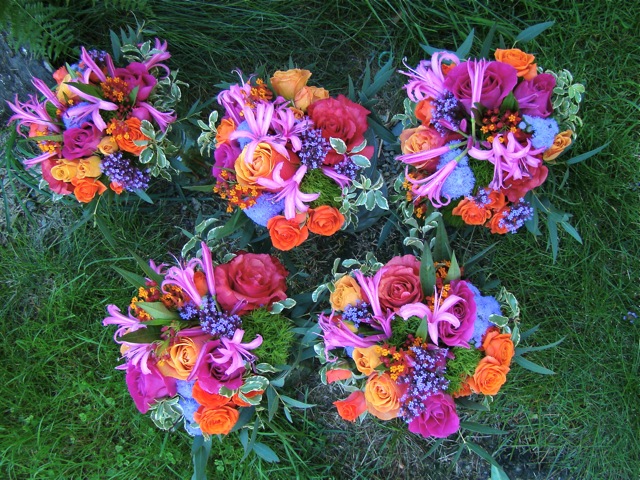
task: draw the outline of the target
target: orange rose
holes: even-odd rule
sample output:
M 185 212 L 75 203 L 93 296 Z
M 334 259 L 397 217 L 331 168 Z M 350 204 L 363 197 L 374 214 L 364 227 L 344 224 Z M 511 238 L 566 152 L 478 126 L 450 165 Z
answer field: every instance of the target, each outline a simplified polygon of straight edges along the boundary
M 303 225 L 306 215 L 304 214 L 298 214 L 293 219 L 287 220 L 284 216 L 280 215 L 271 218 L 267 223 L 267 227 L 274 247 L 280 250 L 285 251 L 293 249 L 305 241 L 308 237 L 308 229 L 306 225 Z
M 414 153 L 424 151 L 443 146 L 445 140 L 434 128 L 421 126 L 415 128 L 407 129 L 400 134 L 400 140 L 401 150 L 403 154 Z
M 454 398 L 465 397 L 471 395 L 473 392 L 470 385 L 468 381 L 468 379 L 466 379 L 462 384 L 458 390 L 458 391 L 452 393 L 452 397 Z
M 421 121 L 424 126 L 428 126 L 431 121 L 433 109 L 432 98 L 426 98 L 417 103 L 415 110 L 415 114 L 417 119 Z
M 117 183 L 112 181 L 109 186 L 113 192 L 114 191 L 117 195 L 120 195 L 124 189 L 123 186 Z
M 73 105 L 78 97 L 77 95 L 71 92 L 67 84 L 67 82 L 71 83 L 72 78 L 70 74 L 66 74 L 58 84 L 56 91 L 56 96 L 58 100 L 62 103 L 66 104 Z
M 140 130 L 141 121 L 138 118 L 132 117 L 123 122 L 125 126 L 124 132 L 116 134 L 115 137 L 118 147 L 122 150 L 133 154 L 139 156 L 146 147 L 146 145 L 139 146 L 133 142 L 138 141 L 151 140 L 143 134 Z
M 543 161 L 551 161 L 557 158 L 567 147 L 571 145 L 572 141 L 572 136 L 573 132 L 571 130 L 567 130 L 560 133 L 555 136 L 552 146 L 547 149 L 543 154 Z
M 312 73 L 308 70 L 296 69 L 291 69 L 286 71 L 276 71 L 270 80 L 273 90 L 279 95 L 289 100 L 293 100 L 298 92 L 305 86 Z
M 221 121 L 217 129 L 216 140 L 217 144 L 221 144 L 227 142 L 229 139 L 230 134 L 236 130 L 236 125 L 232 118 L 225 118 L 221 120 Z
M 504 194 L 498 191 L 491 191 L 488 196 L 489 203 L 487 205 L 488 208 L 494 212 L 500 211 L 505 207 L 507 202 Z
M 173 343 L 167 350 L 168 358 L 158 361 L 158 368 L 164 376 L 185 380 L 189 377 L 196 362 L 202 346 L 208 339 L 209 335 L 201 335 L 192 337 L 178 334 Z
M 330 236 L 337 232 L 343 225 L 345 221 L 344 216 L 340 213 L 338 209 L 327 205 L 322 205 L 322 206 L 309 210 L 309 219 L 307 223 L 309 230 L 313 233 L 324 236 Z
M 350 396 L 343 400 L 333 402 L 337 409 L 342 419 L 353 422 L 366 410 L 365 394 L 360 390 L 350 393 Z
M 217 408 L 209 408 L 202 406 L 194 413 L 194 419 L 198 424 L 202 432 L 209 435 L 220 434 L 228 434 L 236 423 L 239 417 L 239 413 L 237 409 L 225 405 Z
M 65 182 L 70 182 L 76 177 L 79 162 L 76 160 L 70 160 L 62 159 L 57 161 L 57 165 L 51 168 L 51 172 L 50 172 L 54 179 Z
M 57 84 L 60 84 L 63 80 L 68 74 L 68 72 L 65 66 L 58 68 L 53 74 L 53 77 Z
M 101 154 L 106 155 L 104 156 L 110 155 L 118 151 L 119 149 L 118 145 L 115 139 L 111 136 L 103 137 L 97 147 Z
M 259 143 L 256 147 L 251 159 L 246 159 L 245 156 L 247 150 L 246 145 L 234 163 L 234 167 L 238 183 L 242 186 L 251 186 L 261 190 L 265 188 L 257 183 L 258 178 L 264 178 L 271 179 L 273 170 L 280 163 L 284 163 L 280 174 L 284 180 L 291 178 L 296 169 L 293 164 L 299 162 L 296 156 L 290 152 L 290 159 L 287 159 L 273 148 L 269 143 Z
M 326 375 L 327 383 L 332 383 L 336 381 L 345 380 L 351 378 L 352 374 L 351 370 L 343 369 L 330 369 L 332 370 L 327 370 Z
M 335 310 L 344 311 L 344 308 L 348 305 L 356 306 L 357 302 L 363 300 L 361 289 L 356 280 L 348 275 L 345 275 L 337 280 L 334 284 L 335 290 L 330 295 L 330 301 L 331 307 Z
M 381 364 L 380 356 L 377 352 L 376 346 L 373 346 L 365 348 L 354 348 L 352 356 L 358 370 L 360 372 L 366 375 L 373 373 L 375 368 Z
M 308 106 L 317 101 L 323 99 L 329 98 L 329 92 L 323 88 L 312 86 L 306 86 L 296 93 L 294 100 L 295 107 L 299 109 L 305 113 L 308 107 Z
M 99 177 L 102 173 L 100 167 L 101 161 L 100 157 L 94 155 L 83 159 L 80 159 L 78 164 L 77 171 L 77 177 L 80 178 L 90 177 L 93 178 Z
M 199 294 L 203 296 L 209 293 L 204 272 L 200 271 L 196 271 L 194 274 L 194 283 Z
M 491 328 L 486 334 L 482 345 L 487 356 L 493 357 L 500 361 L 501 365 L 508 367 L 514 355 L 514 345 L 510 334 L 505 333 L 501 334 L 498 328 Z
M 100 196 L 108 189 L 103 183 L 93 178 L 89 179 L 87 178 L 81 179 L 75 178 L 70 182 L 75 186 L 73 193 L 78 201 L 84 203 L 89 203 L 95 196 L 97 192 Z
M 198 381 L 196 381 L 192 389 L 192 395 L 194 399 L 198 403 L 202 406 L 213 409 L 221 407 L 227 405 L 231 400 L 230 398 L 222 395 L 207 392 L 201 388 Z
M 239 407 L 247 407 L 251 406 L 251 404 L 241 399 L 238 394 L 234 394 L 231 399 L 232 403 Z M 251 398 L 255 397 L 264 393 L 264 390 L 255 390 L 250 392 L 243 394 L 246 398 Z
M 492 234 L 507 234 L 508 230 L 505 225 L 501 226 L 500 223 L 507 214 L 509 209 L 504 209 L 492 215 L 494 216 L 489 220 L 487 225 L 490 229 Z
M 522 77 L 526 80 L 531 80 L 537 76 L 537 65 L 534 63 L 535 59 L 535 55 L 528 54 L 517 48 L 511 49 L 496 49 L 495 54 L 496 60 L 510 65 L 516 69 L 518 77 Z
M 465 198 L 464 197 L 452 211 L 453 216 L 454 215 L 462 216 L 464 222 L 469 225 L 483 225 L 491 216 L 491 211 L 479 205 L 471 199 Z
M 486 356 L 481 360 L 476 368 L 474 375 L 467 380 L 472 390 L 477 393 L 481 393 L 487 395 L 496 395 L 506 380 L 506 376 L 510 369 L 506 366 L 501 364 L 501 361 L 491 356 Z
M 368 411 L 373 415 L 382 420 L 389 420 L 398 416 L 400 408 L 400 399 L 404 393 L 402 387 L 392 380 L 388 373 L 381 374 L 373 374 L 368 378 L 364 393 Z

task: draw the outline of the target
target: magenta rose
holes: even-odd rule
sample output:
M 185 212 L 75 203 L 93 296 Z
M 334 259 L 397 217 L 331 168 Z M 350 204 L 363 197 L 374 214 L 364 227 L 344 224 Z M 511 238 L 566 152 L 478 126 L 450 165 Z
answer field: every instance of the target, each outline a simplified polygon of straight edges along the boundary
M 520 113 L 545 118 L 549 117 L 553 111 L 551 100 L 551 96 L 556 84 L 556 80 L 554 76 L 550 74 L 540 74 L 528 81 L 524 80 L 515 88 L 514 95 L 518 102 Z
M 450 311 L 460 322 L 459 326 L 455 327 L 448 322 L 439 322 L 438 329 L 439 336 L 443 343 L 451 347 L 462 347 L 469 348 L 468 342 L 473 335 L 477 309 L 473 293 L 469 288 L 467 282 L 459 280 L 453 280 L 450 285 L 449 295 L 455 295 L 460 297 L 465 301 L 455 304 Z
M 176 378 L 166 377 L 161 374 L 155 365 L 149 365 L 150 374 L 143 373 L 137 365 L 130 364 L 127 366 L 126 379 L 126 383 L 130 394 L 134 401 L 136 406 L 141 413 L 146 413 L 153 404 L 159 399 L 176 395 Z
M 217 266 L 214 271 L 217 300 L 224 310 L 229 311 L 238 308 L 236 312 L 239 316 L 263 306 L 270 307 L 274 302 L 286 299 L 286 278 L 288 273 L 277 258 L 264 254 L 243 253 L 238 255 L 228 263 Z
M 360 105 L 353 102 L 343 95 L 340 95 L 336 98 L 329 98 L 316 101 L 309 106 L 307 112 L 316 127 L 322 130 L 323 138 L 339 138 L 345 142 L 348 150 L 361 144 L 364 140 L 364 134 L 368 128 L 367 117 L 370 111 Z M 341 161 L 344 157 L 331 149 L 324 160 L 324 165 L 333 165 Z M 373 154 L 373 146 L 367 146 L 360 154 L 370 158 Z
M 229 169 L 233 170 L 235 161 L 241 153 L 239 146 L 236 141 L 232 141 L 226 142 L 217 145 L 214 154 L 215 163 L 212 169 L 212 174 L 217 180 L 224 181 L 224 180 L 220 175 L 221 169 Z
M 396 311 L 401 307 L 409 303 L 420 302 L 422 298 L 422 293 L 419 276 L 420 262 L 414 255 L 397 256 L 392 259 L 384 267 L 378 289 L 380 304 L 384 310 L 385 308 Z
M 213 394 L 218 394 L 221 387 L 225 387 L 231 390 L 235 390 L 241 386 L 243 382 L 242 377 L 246 370 L 244 366 L 238 368 L 230 373 L 226 373 L 232 362 L 231 358 L 227 361 L 219 364 L 216 360 L 217 356 L 217 349 L 222 345 L 220 340 L 212 340 L 203 345 L 188 380 L 197 380 L 202 389 Z
M 485 63 L 486 66 L 482 80 L 479 102 L 488 109 L 498 108 L 506 96 L 512 92 L 518 81 L 517 72 L 515 68 L 505 63 L 495 61 Z M 469 113 L 472 107 L 473 79 L 470 70 L 474 72 L 478 70 L 483 61 L 473 62 L 466 61 L 453 68 L 447 75 L 444 82 L 445 86 L 465 107 Z
M 96 151 L 98 145 L 101 139 L 101 132 L 93 123 L 85 122 L 79 127 L 65 130 L 63 134 L 63 142 L 62 153 L 63 157 L 69 160 L 81 158 L 89 156 Z
M 49 159 L 44 161 L 40 164 L 43 178 L 47 181 L 51 190 L 56 193 L 62 195 L 68 195 L 73 193 L 75 187 L 70 183 L 58 180 L 53 177 L 51 173 L 51 169 L 57 165 L 57 161 L 54 159 Z
M 136 62 L 132 62 L 125 68 L 119 68 L 115 70 L 115 76 L 127 82 L 130 92 L 136 87 L 138 87 L 136 101 L 143 101 L 148 98 L 157 82 L 156 78 L 150 74 L 147 68 L 144 64 Z
M 432 437 L 441 438 L 445 438 L 459 430 L 460 421 L 456 411 L 455 403 L 451 396 L 441 393 L 437 393 L 425 399 L 423 412 L 409 423 L 409 429 L 412 433 L 419 434 L 426 438 Z

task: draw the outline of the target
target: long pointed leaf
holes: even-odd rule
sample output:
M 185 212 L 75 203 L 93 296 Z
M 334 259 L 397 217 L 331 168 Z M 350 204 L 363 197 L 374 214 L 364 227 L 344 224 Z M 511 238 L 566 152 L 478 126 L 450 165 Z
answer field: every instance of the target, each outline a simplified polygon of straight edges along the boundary
M 545 22 L 534 25 L 525 29 L 516 37 L 515 42 L 526 42 L 534 39 L 545 30 L 549 28 L 555 24 L 554 20 L 553 21 Z
M 556 373 L 551 370 L 541 366 L 522 357 L 518 356 L 514 357 L 514 361 L 524 368 L 536 373 L 547 375 L 553 375 Z
M 599 147 L 587 152 L 567 160 L 566 164 L 569 165 L 576 164 L 581 162 L 597 154 L 607 147 L 610 143 L 609 141 L 603 145 Z
M 112 266 L 113 269 L 121 275 L 121 276 L 135 287 L 137 288 L 145 286 L 146 280 L 144 277 L 131 272 L 127 271 L 116 266 Z
M 421 259 L 420 270 L 420 279 L 422 290 L 424 296 L 430 296 L 434 294 L 434 289 L 436 282 L 436 275 L 435 268 L 429 245 L 427 241 L 425 242 Z

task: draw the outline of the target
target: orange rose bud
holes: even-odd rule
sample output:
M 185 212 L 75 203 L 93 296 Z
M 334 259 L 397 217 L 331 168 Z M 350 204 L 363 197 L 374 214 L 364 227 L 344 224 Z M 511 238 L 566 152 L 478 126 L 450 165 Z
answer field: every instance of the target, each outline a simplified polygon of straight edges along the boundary
M 194 414 L 194 419 L 198 424 L 202 432 L 209 435 L 220 434 L 228 434 L 236 423 L 239 417 L 239 413 L 237 409 L 225 405 L 217 408 L 208 408 L 202 405 Z
M 101 182 L 94 178 L 85 178 L 81 179 L 75 178 L 71 182 L 74 186 L 74 195 L 79 202 L 88 203 L 95 197 L 96 193 L 102 195 L 108 188 Z
M 506 376 L 510 369 L 506 366 L 502 365 L 499 360 L 491 356 L 486 356 L 481 360 L 476 368 L 474 375 L 467 380 L 472 390 L 477 393 L 481 393 L 487 395 L 493 395 L 497 394 L 502 386 L 506 381 Z
M 333 402 L 337 409 L 342 419 L 353 422 L 367 409 L 364 393 L 360 390 L 350 393 L 350 396 L 343 400 Z
M 510 65 L 516 69 L 518 77 L 522 77 L 526 80 L 530 80 L 537 76 L 537 65 L 534 63 L 535 59 L 535 55 L 528 54 L 517 48 L 511 49 L 496 49 L 495 54 L 496 60 Z
M 468 225 L 484 225 L 487 220 L 491 217 L 491 211 L 478 204 L 471 199 L 465 198 L 464 197 L 452 211 L 453 216 L 454 215 L 462 216 L 463 221 Z
M 347 305 L 355 306 L 357 302 L 363 299 L 361 292 L 361 288 L 353 277 L 346 275 L 337 280 L 334 284 L 335 289 L 330 295 L 330 301 L 331 307 L 335 310 L 343 311 Z
M 369 375 L 374 372 L 374 369 L 381 364 L 380 355 L 376 351 L 376 346 L 373 346 L 365 348 L 354 348 L 353 353 L 353 359 L 359 372 L 363 373 L 365 375 Z
M 368 411 L 373 415 L 382 420 L 389 420 L 398 417 L 400 409 L 400 399 L 404 392 L 400 385 L 393 381 L 388 373 L 381 374 L 372 374 L 368 379 L 365 388 L 365 398 Z
M 205 274 L 201 271 L 195 271 L 193 280 L 197 290 L 200 295 L 203 296 L 209 293 Z
M 571 130 L 567 130 L 560 133 L 555 136 L 552 146 L 547 149 L 543 154 L 543 161 L 551 161 L 556 159 L 565 149 L 571 145 L 572 141 L 572 136 L 573 132 Z
M 424 126 L 429 126 L 432 116 L 433 109 L 432 98 L 426 98 L 417 103 L 415 110 L 415 115 L 417 119 L 421 121 Z
M 217 144 L 221 144 L 227 142 L 231 133 L 236 130 L 236 126 L 234 121 L 230 118 L 223 118 L 217 128 L 216 141 Z
M 194 399 L 201 405 L 208 408 L 218 408 L 222 406 L 227 405 L 231 400 L 230 398 L 222 395 L 209 393 L 201 388 L 198 381 L 196 381 L 193 387 L 192 391 L 192 395 Z
M 251 406 L 251 404 L 241 399 L 238 394 L 234 394 L 231 399 L 232 403 L 239 407 L 247 407 Z M 252 398 L 256 396 L 264 394 L 264 390 L 257 390 L 242 394 L 247 398 Z
M 492 215 L 493 216 L 489 221 L 487 226 L 490 228 L 491 233 L 496 234 L 505 234 L 509 231 L 504 225 L 500 227 L 500 221 L 508 214 L 508 209 L 504 209 Z
M 118 195 L 120 195 L 123 191 L 124 190 L 123 186 L 116 182 L 113 182 L 113 180 L 110 184 L 110 189 L 116 193 Z
M 473 392 L 469 383 L 467 379 L 460 387 L 458 391 L 452 393 L 452 397 L 454 398 L 465 397 L 471 395 Z
M 63 80 L 68 74 L 68 72 L 65 66 L 58 68 L 53 74 L 53 77 L 57 84 L 60 84 Z
M 131 117 L 124 122 L 126 127 L 124 132 L 115 135 L 115 137 L 118 147 L 122 150 L 133 154 L 139 156 L 146 147 L 146 145 L 139 146 L 133 142 L 138 141 L 151 140 L 140 131 L 141 122 L 139 118 Z
M 327 370 L 326 375 L 327 383 L 332 383 L 337 381 L 349 379 L 352 375 L 352 371 L 345 369 L 334 369 L 330 370 Z
M 514 354 L 514 345 L 510 334 L 507 333 L 501 334 L 498 329 L 491 328 L 486 334 L 482 345 L 487 356 L 493 357 L 500 361 L 501 365 L 505 366 L 509 366 Z
M 308 106 L 314 103 L 319 100 L 329 98 L 329 92 L 323 88 L 312 86 L 306 86 L 296 93 L 294 100 L 295 107 L 299 109 L 303 112 L 306 112 Z
M 488 196 L 489 202 L 487 205 L 488 208 L 494 212 L 497 212 L 501 210 L 505 207 L 507 202 L 506 198 L 504 194 L 498 191 L 491 191 Z
M 104 136 L 101 140 L 97 147 L 100 152 L 101 153 L 106 156 L 114 153 L 118 151 L 119 149 L 118 145 L 115 139 L 111 136 Z
M 330 236 L 337 232 L 343 226 L 345 219 L 338 209 L 327 205 L 322 205 L 322 206 L 309 210 L 309 218 L 307 224 L 308 229 L 313 233 L 324 236 Z
M 312 74 L 309 70 L 295 69 L 291 69 L 286 71 L 276 71 L 270 80 L 271 86 L 276 93 L 288 100 L 293 100 L 298 92 L 304 87 Z
M 283 216 L 279 215 L 271 218 L 267 223 L 267 227 L 274 247 L 280 250 L 285 251 L 291 250 L 304 242 L 308 237 L 308 229 L 306 225 L 301 225 L 305 220 L 306 214 L 298 214 L 292 219 L 288 220 Z

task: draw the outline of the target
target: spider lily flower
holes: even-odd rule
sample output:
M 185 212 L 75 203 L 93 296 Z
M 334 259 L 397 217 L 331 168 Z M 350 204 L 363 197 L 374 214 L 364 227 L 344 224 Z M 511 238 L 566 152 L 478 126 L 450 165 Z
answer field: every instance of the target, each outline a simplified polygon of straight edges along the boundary
M 467 107 L 470 112 L 472 108 L 474 108 L 475 104 L 480 102 L 482 94 L 482 89 L 485 71 L 487 67 L 487 61 L 483 59 L 479 60 L 467 61 L 467 68 L 471 81 L 471 88 L 472 90 L 470 103 Z M 466 103 L 463 100 L 462 103 Z
M 99 98 L 83 92 L 69 83 L 68 87 L 71 91 L 87 101 L 86 105 L 74 107 L 74 115 L 82 117 L 90 114 L 95 125 L 100 131 L 104 131 L 106 128 L 106 124 L 100 114 L 100 110 L 114 111 L 118 110 L 118 106 L 114 103 L 103 100 Z
M 245 331 L 241 329 L 237 329 L 231 339 L 224 337 L 219 337 L 222 344 L 212 356 L 212 362 L 223 365 L 231 361 L 230 365 L 224 373 L 229 374 L 244 366 L 244 362 L 243 358 L 250 361 L 256 358 L 249 350 L 257 349 L 262 344 L 263 340 L 261 336 L 257 335 L 255 339 L 247 343 L 242 343 L 242 341 Z
M 162 283 L 162 291 L 166 294 L 165 287 L 167 285 L 174 285 L 180 287 L 191 299 L 196 305 L 200 306 L 202 303 L 202 298 L 198 291 L 194 281 L 195 267 L 202 264 L 201 260 L 197 259 L 193 259 L 188 262 L 184 268 L 180 266 L 174 266 L 168 269 L 165 275 L 165 279 Z
M 433 54 L 431 60 L 422 60 L 414 70 L 406 64 L 406 58 L 403 59 L 403 64 L 409 71 L 398 71 L 410 78 L 409 83 L 404 87 L 407 91 L 407 95 L 412 101 L 417 102 L 427 98 L 436 98 L 443 94 L 445 90 L 444 85 L 444 76 L 442 70 L 442 62 L 447 61 L 455 65 L 459 65 L 460 61 L 455 54 L 441 51 Z
M 318 324 L 323 331 L 322 335 L 325 346 L 325 354 L 328 359 L 328 352 L 335 348 L 351 347 L 358 348 L 366 348 L 376 344 L 377 342 L 386 340 L 390 337 L 383 333 L 362 337 L 353 332 L 350 326 L 341 319 L 336 317 L 335 311 L 332 311 L 330 315 L 321 314 L 318 319 Z
M 17 121 L 16 127 L 16 131 L 20 134 L 26 137 L 19 129 L 23 125 L 28 127 L 33 123 L 40 125 L 46 126 L 48 130 L 58 133 L 60 132 L 60 127 L 54 123 L 46 109 L 46 102 L 38 102 L 36 98 L 32 95 L 29 96 L 29 101 L 24 103 L 20 102 L 16 93 L 14 103 L 7 101 L 7 104 L 14 113 L 10 118 L 8 124 Z
M 273 199 L 274 203 L 284 198 L 285 207 L 283 212 L 287 220 L 294 218 L 297 212 L 306 212 L 309 207 L 303 202 L 311 202 L 317 199 L 321 195 L 318 193 L 310 194 L 301 192 L 299 188 L 301 182 L 307 170 L 306 166 L 302 165 L 291 178 L 287 180 L 283 180 L 280 173 L 285 163 L 281 162 L 274 168 L 272 174 L 273 180 L 265 178 L 261 178 L 257 179 L 257 183 L 262 186 L 275 191 L 280 190 L 278 194 Z
M 104 326 L 111 325 L 117 325 L 118 328 L 114 334 L 114 341 L 117 343 L 124 343 L 116 337 L 120 337 L 127 333 L 135 331 L 141 328 L 147 328 L 139 319 L 132 317 L 130 313 L 126 316 L 124 316 L 116 305 L 111 304 L 107 306 L 107 311 L 109 314 L 102 322 Z
M 426 161 L 431 160 L 449 152 L 452 147 L 447 145 L 435 148 L 428 150 L 412 153 L 399 155 L 396 159 L 406 164 L 415 166 L 418 168 L 422 166 Z
M 461 297 L 454 295 L 448 296 L 441 305 L 439 304 L 440 298 L 437 293 L 437 290 L 434 286 L 434 307 L 433 311 L 426 305 L 422 303 L 413 303 L 402 306 L 398 311 L 398 315 L 407 320 L 411 317 L 416 316 L 427 321 L 427 327 L 428 333 L 434 345 L 438 345 L 438 324 L 441 322 L 447 322 L 458 328 L 460 324 L 459 320 L 450 311 L 457 303 L 465 301 Z
M 100 82 L 106 82 L 106 76 L 102 69 L 98 67 L 85 48 L 86 47 L 81 47 L 81 54 L 80 58 L 82 63 L 86 64 L 86 68 L 84 71 L 82 79 L 85 84 L 90 84 L 90 77 L 92 73 L 96 75 Z M 115 76 L 111 72 L 111 76 Z
M 202 254 L 202 259 L 201 264 L 204 271 L 205 276 L 208 289 L 211 296 L 215 298 L 216 293 L 215 284 L 214 269 L 212 259 L 211 252 L 205 242 L 201 242 Z
M 341 188 L 347 187 L 351 184 L 352 180 L 348 177 L 344 175 L 337 173 L 333 168 L 327 167 L 321 167 L 322 172 L 328 177 L 335 181 Z
M 298 135 L 309 128 L 309 120 L 305 119 L 300 121 L 296 120 L 293 112 L 287 107 L 276 109 L 275 116 L 272 120 L 274 131 L 286 141 L 291 141 L 293 151 L 296 152 L 302 148 L 302 143 Z
M 234 84 L 228 89 L 221 92 L 217 98 L 218 103 L 223 107 L 225 111 L 233 120 L 236 125 L 238 125 L 244 121 L 243 113 L 242 113 L 246 103 L 246 98 L 251 95 L 251 88 L 250 84 L 246 83 L 242 80 L 242 74 L 239 70 L 235 72 L 240 76 L 243 85 Z
M 153 54 L 150 58 L 143 62 L 146 67 L 149 70 L 154 67 L 162 68 L 167 73 L 167 77 L 170 73 L 170 69 L 164 64 L 159 62 L 161 62 L 170 58 L 171 58 L 171 54 L 167 50 L 168 46 L 167 41 L 162 42 L 156 37 L 153 50 L 157 51 L 157 53 Z
M 412 192 L 416 195 L 422 197 L 427 197 L 433 205 L 437 208 L 450 204 L 450 197 L 446 195 L 446 202 L 441 202 L 442 193 L 442 189 L 445 181 L 456 167 L 458 162 L 454 159 L 449 162 L 442 168 L 438 170 L 433 174 L 426 178 L 422 179 L 414 179 L 409 176 L 408 167 L 406 168 L 405 175 L 408 182 L 412 184 Z
M 116 369 L 121 370 L 126 370 L 131 366 L 139 368 L 143 373 L 148 375 L 152 373 L 149 367 L 149 359 L 153 353 L 155 348 L 154 344 L 138 344 L 123 342 L 120 343 L 126 348 L 122 356 L 128 360 L 125 364 L 117 366 Z
M 250 130 L 236 130 L 230 134 L 229 138 L 232 140 L 240 138 L 247 138 L 251 140 L 245 147 L 245 159 L 251 159 L 258 144 L 262 142 L 268 143 L 279 153 L 289 159 L 289 154 L 285 147 L 286 140 L 278 135 L 276 136 L 268 134 L 275 111 L 273 103 L 260 103 L 253 109 L 248 106 L 244 106 L 242 110 L 244 118 Z
M 62 109 L 63 107 L 61 103 L 53 92 L 43 81 L 39 79 L 34 77 L 32 80 L 33 85 L 44 95 L 46 99 L 58 109 Z
M 371 307 L 373 312 L 373 318 L 378 323 L 372 323 L 373 327 L 379 326 L 384 333 L 384 338 L 390 338 L 392 334 L 391 327 L 391 321 L 394 315 L 391 311 L 383 312 L 379 300 L 379 286 L 383 271 L 382 269 L 376 273 L 374 277 L 366 277 L 359 271 L 355 271 L 355 277 Z
M 167 129 L 168 125 L 176 120 L 177 116 L 175 114 L 173 110 L 165 113 L 159 111 L 152 106 L 146 102 L 138 102 L 136 105 L 139 107 L 146 109 L 151 116 L 155 121 L 163 132 Z

